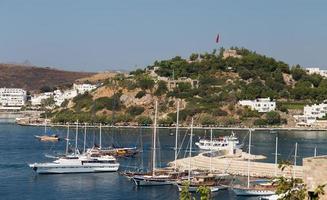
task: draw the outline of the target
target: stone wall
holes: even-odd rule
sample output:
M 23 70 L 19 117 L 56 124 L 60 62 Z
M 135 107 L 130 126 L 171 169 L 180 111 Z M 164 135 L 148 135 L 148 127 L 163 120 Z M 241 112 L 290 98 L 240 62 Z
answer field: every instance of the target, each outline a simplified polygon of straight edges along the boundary
M 317 186 L 319 185 L 326 184 L 327 182 L 327 156 L 319 156 L 315 157 L 303 158 L 303 178 L 304 182 L 307 186 L 308 191 L 314 191 Z M 321 196 L 320 200 L 327 200 L 327 187 L 325 187 L 325 193 L 326 193 L 322 198 Z

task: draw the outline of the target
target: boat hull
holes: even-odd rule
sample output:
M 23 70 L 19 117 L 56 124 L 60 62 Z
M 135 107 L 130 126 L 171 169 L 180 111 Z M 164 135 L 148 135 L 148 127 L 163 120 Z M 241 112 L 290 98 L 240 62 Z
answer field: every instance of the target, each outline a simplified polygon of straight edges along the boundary
M 34 164 L 30 165 L 30 167 L 39 174 L 56 174 L 75 173 L 87 173 L 106 172 L 115 172 L 118 170 L 119 166 L 120 165 L 104 166 L 59 166 L 51 166 L 33 165 Z
M 266 190 L 250 189 L 233 188 L 234 193 L 238 196 L 267 196 L 274 195 L 275 193 L 274 191 Z
M 132 179 L 135 184 L 135 185 L 140 186 L 157 186 L 168 185 L 172 185 L 173 183 L 171 181 L 164 179 L 149 178 L 137 177 L 132 177 Z
M 208 186 L 208 188 L 209 188 L 211 192 L 219 192 L 217 191 L 221 190 L 227 189 L 227 187 L 221 186 Z M 197 192 L 197 189 L 200 187 L 196 186 L 189 186 L 189 192 Z M 179 191 L 182 191 L 183 187 L 182 185 L 177 185 Z

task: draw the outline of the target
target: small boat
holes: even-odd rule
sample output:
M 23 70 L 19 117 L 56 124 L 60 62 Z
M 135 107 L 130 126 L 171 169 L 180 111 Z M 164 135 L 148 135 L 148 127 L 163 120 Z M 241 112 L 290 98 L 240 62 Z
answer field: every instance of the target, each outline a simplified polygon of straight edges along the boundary
M 252 187 L 254 188 L 238 187 L 240 188 L 233 187 L 233 190 L 237 196 L 270 196 L 275 194 L 275 190 L 272 188 L 273 189 L 263 188 L 258 188 Z
M 201 186 L 205 186 L 209 188 L 211 192 L 218 192 L 216 191 L 227 189 L 232 179 L 226 178 L 226 174 L 225 176 L 218 176 L 210 174 L 207 175 L 202 175 L 194 176 L 190 179 L 189 183 L 189 192 L 196 192 L 199 187 Z M 179 191 L 182 191 L 183 187 L 183 183 L 184 181 L 188 181 L 188 178 L 183 178 L 176 182 L 176 186 L 177 185 Z M 228 173 L 227 176 L 229 176 Z
M 51 135 L 47 134 L 47 119 L 45 119 L 44 124 L 44 135 L 38 136 L 40 135 L 35 135 L 35 137 L 41 141 L 46 142 L 55 142 L 59 141 L 60 137 L 59 139 L 58 135 L 54 134 Z
M 169 185 L 173 184 L 172 178 L 169 172 L 159 172 L 159 170 L 156 170 L 156 150 L 157 130 L 157 117 L 158 107 L 158 103 L 156 100 L 155 105 L 155 112 L 153 130 L 153 137 L 152 146 L 153 144 L 152 153 L 152 170 L 147 173 L 143 174 L 138 174 L 132 175 L 131 179 L 133 180 L 136 186 L 152 186 Z
M 138 147 L 117 147 L 101 148 L 92 147 L 93 151 L 98 151 L 99 154 L 104 155 L 109 155 L 113 156 L 117 158 L 122 157 L 132 157 L 136 156 L 139 152 L 140 151 L 136 148 Z
M 40 135 L 35 135 L 35 137 L 41 141 L 46 142 L 56 142 L 60 140 L 61 139 L 57 136 L 59 135 L 52 134 L 54 135 L 46 135 L 38 136 Z
M 134 181 L 135 185 L 140 186 L 154 186 L 169 185 L 173 184 L 173 182 L 170 176 L 168 175 L 133 175 L 132 180 Z
M 239 186 L 233 186 L 233 190 L 236 195 L 239 196 L 270 196 L 275 194 L 275 190 L 276 190 L 275 186 L 270 182 L 262 181 L 262 180 L 250 182 L 250 156 L 248 159 L 248 166 L 247 187 L 242 186 L 238 185 Z M 248 154 L 251 155 L 251 139 L 252 131 L 253 130 L 249 129 L 249 145 Z

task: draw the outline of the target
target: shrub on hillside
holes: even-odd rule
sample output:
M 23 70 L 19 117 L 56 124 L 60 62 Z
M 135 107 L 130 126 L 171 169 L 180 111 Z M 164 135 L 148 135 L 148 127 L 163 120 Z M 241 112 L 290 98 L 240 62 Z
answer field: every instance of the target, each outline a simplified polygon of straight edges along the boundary
M 111 110 L 120 110 L 121 107 L 120 100 L 117 96 L 113 95 L 115 96 L 109 97 L 101 97 L 95 100 L 94 105 L 94 110 L 96 111 L 104 109 Z
M 267 121 L 264 119 L 257 119 L 254 121 L 254 125 L 257 126 L 262 126 L 267 125 Z
M 92 96 L 91 94 L 90 96 L 90 94 L 86 92 L 87 93 L 77 95 L 77 96 L 73 98 L 73 102 L 75 103 L 74 107 L 76 111 L 79 111 L 83 109 L 83 108 L 87 109 L 91 106 L 93 101 Z
M 146 95 L 146 92 L 142 90 L 143 91 L 139 91 L 135 96 L 135 98 L 138 98 L 139 99 Z
M 158 121 L 158 124 L 168 125 L 172 125 L 174 122 L 172 118 L 168 117 L 161 119 Z
M 164 94 L 168 91 L 167 85 L 165 81 L 159 81 L 158 84 L 158 86 L 155 92 L 154 91 L 154 95 L 159 96 L 163 95 Z
M 271 112 L 266 113 L 266 120 L 269 125 L 276 125 L 281 123 L 281 118 L 279 113 L 274 111 L 269 111 Z
M 137 82 L 138 86 L 144 90 L 148 89 L 152 89 L 153 88 L 155 83 L 150 77 L 146 76 L 140 76 L 142 77 L 138 78 Z
M 139 125 L 151 125 L 152 123 L 152 119 L 150 117 L 146 116 L 139 116 L 138 118 L 137 116 L 137 121 Z
M 132 106 L 127 109 L 127 113 L 128 113 L 133 116 L 136 116 L 142 114 L 144 112 L 144 108 L 140 106 Z
M 202 114 L 199 119 L 200 124 L 203 125 L 212 125 L 217 124 L 217 122 L 213 116 L 209 114 Z

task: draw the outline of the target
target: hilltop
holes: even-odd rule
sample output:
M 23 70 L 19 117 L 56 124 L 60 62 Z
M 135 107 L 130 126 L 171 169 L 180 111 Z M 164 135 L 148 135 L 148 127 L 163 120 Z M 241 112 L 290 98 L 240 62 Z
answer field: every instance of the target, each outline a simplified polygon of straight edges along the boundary
M 38 90 L 42 87 L 46 86 L 50 87 L 54 87 L 59 85 L 72 84 L 75 80 L 93 75 L 95 73 L 83 72 L 76 72 L 60 70 L 52 68 L 44 67 L 39 67 L 22 65 L 14 64 L 0 64 L 0 87 L 15 87 L 22 88 L 29 91 L 33 91 Z
M 181 101 L 180 120 L 185 123 L 189 122 L 190 117 L 194 117 L 197 124 L 208 125 L 218 125 L 227 126 L 234 125 L 243 126 L 290 125 L 294 124 L 292 115 L 300 112 L 305 104 L 320 102 L 327 99 L 327 80 L 316 74 L 310 75 L 299 65 L 290 67 L 287 63 L 257 53 L 244 48 L 235 47 L 227 51 L 223 50 L 200 54 L 194 53 L 188 58 L 175 57 L 167 60 L 157 61 L 143 69 L 139 69 L 126 74 L 117 74 L 104 80 L 102 86 L 90 93 L 78 96 L 65 104 L 63 108 L 57 108 L 52 113 L 54 122 L 81 121 L 88 121 L 107 123 L 121 123 L 144 124 L 152 123 L 154 100 L 159 100 L 159 124 L 173 124 L 176 119 L 176 102 Z M 277 110 L 267 113 L 260 113 L 241 106 L 237 104 L 239 100 L 244 99 L 266 98 L 277 99 Z

